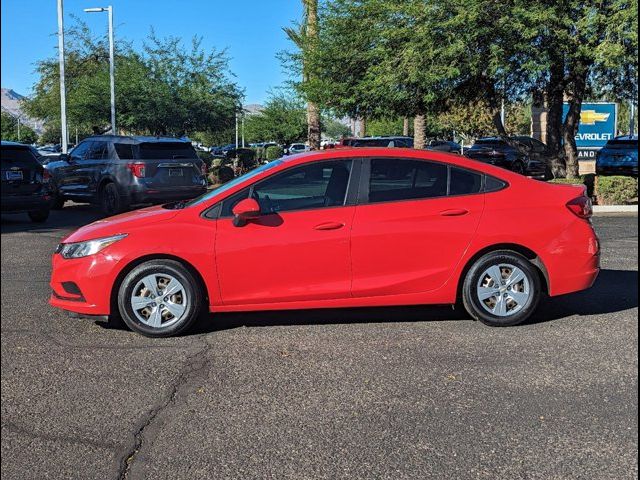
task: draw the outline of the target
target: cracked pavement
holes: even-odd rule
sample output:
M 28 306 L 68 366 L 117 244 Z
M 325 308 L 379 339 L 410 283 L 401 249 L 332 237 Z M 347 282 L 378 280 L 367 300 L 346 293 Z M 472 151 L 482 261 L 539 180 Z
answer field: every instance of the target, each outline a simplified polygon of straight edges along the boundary
M 2 308 L 1 319 L 2 479 L 192 479 L 479 478 L 577 478 L 614 479 L 637 478 L 638 216 L 597 217 L 594 221 L 604 247 L 602 275 L 593 290 L 546 302 L 530 323 L 520 327 L 496 330 L 471 321 L 463 313 L 442 307 L 424 307 L 206 315 L 191 335 L 170 339 L 148 339 L 98 321 L 71 318 L 47 305 L 51 252 L 63 234 L 98 217 L 90 207 L 75 205 L 53 214 L 46 225 L 33 225 L 20 216 L 2 216 Z

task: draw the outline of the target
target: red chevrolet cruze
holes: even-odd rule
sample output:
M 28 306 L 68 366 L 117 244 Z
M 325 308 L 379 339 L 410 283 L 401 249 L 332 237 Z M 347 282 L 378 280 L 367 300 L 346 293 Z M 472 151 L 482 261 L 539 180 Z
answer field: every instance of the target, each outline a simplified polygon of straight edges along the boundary
M 591 205 L 583 187 L 547 184 L 459 156 L 426 151 L 395 149 L 347 149 L 305 154 L 271 162 L 192 201 L 144 209 L 95 222 L 68 236 L 58 247 L 53 258 L 51 305 L 83 315 L 119 315 L 135 332 L 154 337 L 176 335 L 187 330 L 205 307 L 211 312 L 342 307 L 463 303 L 472 317 L 492 326 L 518 325 L 533 313 L 542 295 L 556 296 L 590 288 L 599 272 L 599 242 L 590 222 Z

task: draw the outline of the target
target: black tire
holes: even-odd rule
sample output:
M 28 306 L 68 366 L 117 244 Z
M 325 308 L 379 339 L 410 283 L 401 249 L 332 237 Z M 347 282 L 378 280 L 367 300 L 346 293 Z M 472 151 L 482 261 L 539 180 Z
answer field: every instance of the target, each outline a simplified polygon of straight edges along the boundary
M 535 311 L 542 295 L 542 287 L 538 270 L 528 259 L 513 251 L 504 250 L 487 253 L 475 262 L 466 274 L 462 289 L 462 299 L 465 308 L 472 318 L 490 326 L 502 327 L 518 325 L 527 320 Z M 495 315 L 487 310 L 480 299 L 478 293 L 478 286 L 484 273 L 491 267 L 500 265 L 511 265 L 520 269 L 524 274 L 528 283 L 530 293 L 527 302 L 516 312 L 507 316 Z M 509 292 L 504 292 L 507 296 Z
M 204 304 L 205 297 L 200 284 L 191 272 L 180 263 L 176 261 L 159 259 L 146 262 L 134 268 L 123 280 L 118 289 L 118 310 L 121 318 L 131 330 L 148 337 L 167 337 L 179 335 L 189 329 L 198 318 Z M 184 289 L 184 297 L 183 304 L 187 307 L 175 323 L 167 322 L 167 326 L 152 327 L 140 320 L 134 311 L 131 301 L 134 290 L 144 278 L 153 274 L 161 278 L 164 273 L 177 279 Z M 164 301 L 159 291 L 158 302 Z
M 62 210 L 66 201 L 63 196 L 56 192 L 53 196 L 53 200 L 51 205 L 51 209 L 54 210 Z
M 45 209 L 41 210 L 33 211 L 28 212 L 28 215 L 31 220 L 32 221 L 36 223 L 41 223 L 45 222 L 48 218 L 50 213 L 49 209 Z
M 123 198 L 120 193 L 116 184 L 110 181 L 101 187 L 99 197 L 101 211 L 107 216 L 111 216 L 116 215 L 126 210 L 127 206 Z

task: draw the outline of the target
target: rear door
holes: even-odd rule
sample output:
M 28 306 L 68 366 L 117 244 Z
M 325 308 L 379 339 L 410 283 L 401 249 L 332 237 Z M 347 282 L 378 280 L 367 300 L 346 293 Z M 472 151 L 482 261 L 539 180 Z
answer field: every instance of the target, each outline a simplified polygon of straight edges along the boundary
M 363 173 L 365 180 L 361 185 L 360 197 L 353 223 L 351 243 L 352 249 L 353 295 L 359 297 L 427 292 L 438 289 L 446 282 L 471 242 L 484 210 L 484 196 L 482 192 L 483 175 L 442 163 L 402 158 L 371 159 Z
M 82 188 L 79 172 L 82 163 L 88 154 L 93 142 L 90 140 L 84 140 L 77 145 L 69 154 L 67 161 L 61 161 L 56 164 L 54 175 L 58 190 L 66 196 L 75 197 L 75 196 L 86 197 L 86 191 Z
M 146 186 L 159 190 L 173 190 L 185 188 L 201 187 L 203 176 L 201 167 L 202 163 L 191 144 L 186 142 L 148 142 L 139 144 L 138 153 L 138 161 L 145 165 Z
M 2 196 L 26 196 L 39 192 L 42 188 L 42 174 L 43 168 L 37 160 L 35 156 L 29 148 L 25 146 L 2 145 L 1 150 L 1 176 Z

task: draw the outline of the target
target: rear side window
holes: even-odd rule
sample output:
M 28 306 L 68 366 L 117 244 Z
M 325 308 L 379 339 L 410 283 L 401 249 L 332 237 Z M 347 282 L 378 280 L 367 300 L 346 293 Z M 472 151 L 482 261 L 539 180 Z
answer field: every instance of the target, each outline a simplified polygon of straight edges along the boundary
M 482 189 L 482 176 L 479 174 L 451 166 L 449 194 L 452 195 L 463 195 L 479 193 Z
M 153 143 L 142 143 L 139 145 L 140 159 L 198 159 L 197 155 L 193 147 L 189 143 L 175 142 L 155 142 Z
M 447 195 L 448 170 L 446 165 L 424 161 L 391 159 L 372 159 L 371 164 L 371 172 L 369 188 L 369 202 L 373 203 L 393 201 L 415 199 L 442 197 Z
M 119 159 L 126 160 L 130 160 L 135 159 L 134 152 L 134 145 L 125 143 L 114 143 L 113 145 Z
M 28 168 L 32 168 L 35 166 L 40 165 L 30 150 L 25 147 L 2 146 L 0 159 L 1 158 L 2 167 L 13 168 L 11 167 Z
M 507 186 L 507 183 L 499 179 L 489 176 L 485 176 L 485 185 L 484 192 L 493 192 L 501 190 Z

